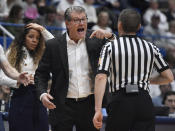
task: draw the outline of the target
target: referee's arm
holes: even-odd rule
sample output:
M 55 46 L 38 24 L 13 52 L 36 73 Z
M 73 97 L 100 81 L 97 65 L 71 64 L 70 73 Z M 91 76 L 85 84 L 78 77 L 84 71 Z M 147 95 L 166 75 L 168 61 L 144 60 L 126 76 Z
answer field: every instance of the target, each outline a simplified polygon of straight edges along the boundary
M 97 74 L 95 80 L 95 111 L 101 111 L 102 103 L 103 98 L 106 86 L 107 76 L 106 74 L 99 73 L 101 74 Z
M 94 126 L 98 129 L 102 128 L 102 124 L 103 116 L 101 111 L 102 103 L 103 98 L 105 90 L 107 78 L 107 75 L 105 74 L 98 74 L 95 79 L 95 92 L 94 90 L 95 96 L 95 114 L 93 120 Z
M 150 83 L 153 84 L 157 84 L 162 85 L 167 84 L 173 81 L 174 79 L 174 77 L 172 71 L 170 69 L 166 69 L 166 70 L 160 73 L 159 75 L 152 78 L 150 78 Z
M 154 49 L 155 57 L 154 66 L 159 73 L 160 73 L 159 75 L 152 78 L 150 78 L 150 83 L 153 84 L 157 84 L 162 85 L 167 84 L 173 81 L 174 79 L 174 77 L 172 71 L 170 70 L 168 65 L 164 60 L 158 48 L 154 46 L 153 49 Z
M 111 64 L 110 55 L 110 49 L 111 51 L 110 46 L 111 48 L 110 43 L 109 43 L 105 45 L 102 50 L 100 55 L 99 62 L 98 74 L 96 75 L 95 82 L 95 88 L 94 92 L 95 96 L 95 114 L 93 120 L 94 126 L 98 129 L 102 128 L 102 122 L 103 116 L 101 110 L 102 106 L 102 102 L 106 86 L 107 76 L 109 74 L 108 69 L 109 71 L 110 62 Z
M 95 98 L 95 111 L 96 111 L 100 110 L 101 112 L 102 102 L 105 90 L 107 78 L 107 76 L 109 73 L 109 68 L 111 61 L 110 57 L 111 51 L 111 43 L 109 42 L 108 44 L 104 45 L 103 49 L 101 51 L 99 61 L 98 74 L 96 75 L 95 82 L 95 92 L 94 90 Z

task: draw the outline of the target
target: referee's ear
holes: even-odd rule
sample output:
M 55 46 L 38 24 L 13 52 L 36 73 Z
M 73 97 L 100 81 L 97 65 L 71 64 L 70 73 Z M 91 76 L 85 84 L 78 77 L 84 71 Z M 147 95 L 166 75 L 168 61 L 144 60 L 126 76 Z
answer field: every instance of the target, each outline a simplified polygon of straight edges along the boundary
M 118 31 L 119 35 L 123 35 L 124 33 L 122 25 L 122 22 L 120 21 L 118 21 Z

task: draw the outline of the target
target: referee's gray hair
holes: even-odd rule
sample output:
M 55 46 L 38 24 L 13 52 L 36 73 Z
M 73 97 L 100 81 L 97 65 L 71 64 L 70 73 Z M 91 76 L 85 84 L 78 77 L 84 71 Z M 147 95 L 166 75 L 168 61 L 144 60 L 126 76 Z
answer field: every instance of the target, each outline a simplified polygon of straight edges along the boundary
M 67 8 L 64 14 L 64 16 L 65 20 L 70 21 L 71 19 L 71 14 L 72 12 L 85 13 L 87 18 L 87 15 L 84 8 L 80 6 L 72 6 L 68 8 Z

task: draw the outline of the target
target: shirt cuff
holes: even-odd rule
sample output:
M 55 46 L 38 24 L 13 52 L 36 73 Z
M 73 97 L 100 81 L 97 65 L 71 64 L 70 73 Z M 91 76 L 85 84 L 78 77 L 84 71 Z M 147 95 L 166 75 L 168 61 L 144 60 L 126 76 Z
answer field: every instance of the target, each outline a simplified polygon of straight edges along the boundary
M 40 96 L 40 101 L 41 101 L 43 96 L 48 93 L 42 93 Z
M 158 70 L 159 73 L 164 71 L 170 68 L 168 67 L 170 66 L 166 66 Z
M 98 69 L 97 74 L 103 73 L 101 74 L 107 74 L 107 76 L 109 76 L 109 72 L 105 70 L 99 70 Z
M 54 37 L 50 32 L 45 29 L 41 32 L 41 33 L 44 38 L 45 41 L 49 40 L 54 38 Z

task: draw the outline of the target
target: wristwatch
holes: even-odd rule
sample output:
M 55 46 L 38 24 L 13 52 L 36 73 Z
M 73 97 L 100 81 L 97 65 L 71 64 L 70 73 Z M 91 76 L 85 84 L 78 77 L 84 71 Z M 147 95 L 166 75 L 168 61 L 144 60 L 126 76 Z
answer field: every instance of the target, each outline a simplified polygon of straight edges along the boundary
M 112 33 L 111 37 L 107 38 L 109 40 L 114 40 L 115 36 L 115 35 L 116 34 Z

